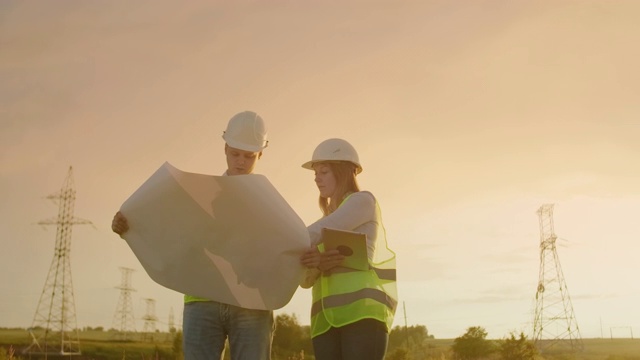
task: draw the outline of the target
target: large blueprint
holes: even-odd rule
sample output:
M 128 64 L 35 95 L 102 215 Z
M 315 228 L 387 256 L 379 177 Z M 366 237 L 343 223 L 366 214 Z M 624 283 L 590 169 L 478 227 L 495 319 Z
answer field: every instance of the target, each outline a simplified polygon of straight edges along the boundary
M 310 246 L 310 239 L 304 223 L 267 179 L 261 175 L 214 176 L 183 172 L 165 162 L 148 180 L 125 201 L 120 210 L 127 219 L 130 228 L 123 236 L 150 277 L 159 284 L 179 292 L 251 309 L 278 309 L 287 304 L 296 290 L 304 272 L 299 260 L 300 255 Z

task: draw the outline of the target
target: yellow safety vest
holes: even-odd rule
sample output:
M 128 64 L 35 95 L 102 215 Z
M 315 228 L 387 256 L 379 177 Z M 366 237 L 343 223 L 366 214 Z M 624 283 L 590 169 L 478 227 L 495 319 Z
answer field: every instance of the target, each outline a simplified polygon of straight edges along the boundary
M 377 260 L 374 254 L 374 261 L 370 261 L 370 269 L 365 271 L 341 267 L 336 267 L 327 273 L 323 273 L 314 283 L 312 291 L 311 326 L 311 338 L 317 336 L 327 331 L 332 327 L 341 327 L 366 318 L 378 320 L 387 325 L 387 331 L 391 330 L 397 304 L 395 253 L 388 248 L 386 241 L 386 235 L 380 219 L 378 219 L 379 230 L 376 248 L 384 246 L 387 251 L 388 258 Z
M 184 294 L 184 302 L 185 304 L 193 302 L 202 302 L 213 301 L 209 299 Z

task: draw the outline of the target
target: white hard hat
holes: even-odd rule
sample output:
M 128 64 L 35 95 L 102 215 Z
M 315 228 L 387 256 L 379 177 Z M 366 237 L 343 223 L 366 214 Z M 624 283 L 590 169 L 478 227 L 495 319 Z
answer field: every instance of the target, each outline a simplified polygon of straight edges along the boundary
M 313 165 L 318 162 L 329 161 L 347 161 L 353 163 L 356 167 L 356 174 L 362 173 L 362 167 L 360 164 L 358 155 L 354 147 L 344 139 L 332 138 L 324 141 L 319 144 L 314 151 L 312 156 L 312 160 L 305 163 L 301 166 L 304 168 L 313 170 Z
M 267 131 L 263 120 L 257 113 L 250 111 L 245 111 L 235 115 L 229 120 L 227 128 L 223 133 L 222 137 L 229 146 L 235 148 L 246 151 L 257 152 L 261 151 L 268 146 L 267 135 Z

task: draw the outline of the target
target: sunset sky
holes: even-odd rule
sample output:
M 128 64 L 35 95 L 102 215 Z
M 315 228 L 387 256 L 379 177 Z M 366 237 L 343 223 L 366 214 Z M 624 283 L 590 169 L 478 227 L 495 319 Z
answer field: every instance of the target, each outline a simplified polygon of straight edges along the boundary
M 389 243 L 397 254 L 400 304 L 394 325 L 423 325 L 437 338 L 456 338 L 471 326 L 484 326 L 490 338 L 505 338 L 511 331 L 531 334 L 539 265 L 539 232 L 536 211 L 544 203 L 553 203 L 559 256 L 582 337 L 629 336 L 629 329 L 640 334 L 640 260 L 640 54 L 640 1 L 484 1 L 189 1 L 79 1 L 31 2 L 5 0 L 0 1 L 0 255 L 0 327 L 30 327 L 52 261 L 56 230 L 36 223 L 57 217 L 57 206 L 45 197 L 58 191 L 72 165 L 77 196 L 74 215 L 96 225 L 73 227 L 71 261 L 78 327 L 111 326 L 120 294 L 120 267 L 132 267 L 133 302 L 137 330 L 143 329 L 144 298 L 155 298 L 159 329 L 166 330 L 170 310 L 181 325 L 182 295 L 153 283 L 126 243 L 110 230 L 111 219 L 122 203 L 165 161 L 184 171 L 218 175 L 225 171 L 222 133 L 230 116 L 245 110 L 257 111 L 267 122 L 270 143 L 255 171 L 267 177 L 307 224 L 320 217 L 312 172 L 301 168 L 319 142 L 330 137 L 345 138 L 358 149 L 364 170 L 358 179 L 362 188 L 373 192 L 381 207 Z M 300 288 L 288 305 L 276 313 L 296 314 L 301 324 L 309 324 L 310 291 Z

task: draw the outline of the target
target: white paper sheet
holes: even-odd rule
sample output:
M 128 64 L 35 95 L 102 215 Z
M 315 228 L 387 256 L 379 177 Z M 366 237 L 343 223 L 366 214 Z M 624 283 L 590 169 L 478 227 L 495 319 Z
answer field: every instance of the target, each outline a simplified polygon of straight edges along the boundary
M 159 284 L 176 291 L 246 308 L 271 310 L 281 308 L 289 302 L 305 272 L 298 258 L 311 245 L 308 232 L 303 222 L 264 175 L 215 176 L 183 172 L 165 162 L 148 180 L 125 201 L 120 210 L 127 219 L 130 228 L 123 236 L 151 278 Z

